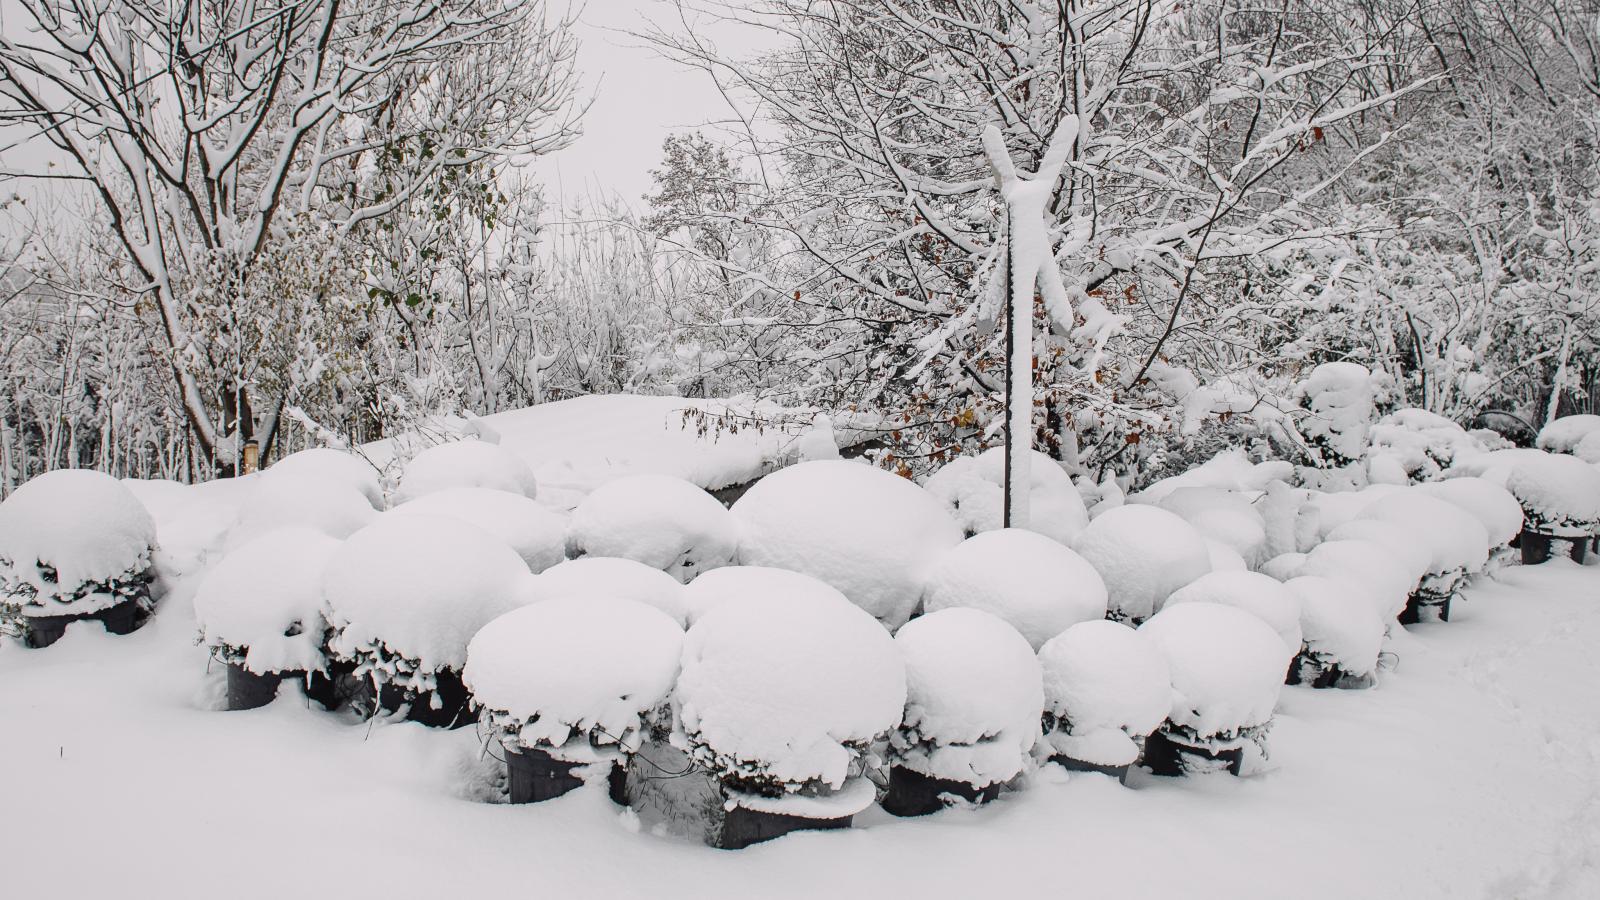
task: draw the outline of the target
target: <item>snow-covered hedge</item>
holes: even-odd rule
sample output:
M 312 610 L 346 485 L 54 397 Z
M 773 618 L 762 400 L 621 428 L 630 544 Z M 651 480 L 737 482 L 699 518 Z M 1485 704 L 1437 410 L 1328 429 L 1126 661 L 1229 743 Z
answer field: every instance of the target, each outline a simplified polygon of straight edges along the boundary
M 647 724 L 665 705 L 678 673 L 684 635 L 680 626 L 663 612 L 638 602 L 599 594 L 569 595 L 516 609 L 489 622 L 471 639 L 462 678 L 499 739 L 511 750 L 539 749 L 562 761 L 585 762 L 636 752 Z
M 592 556 L 565 561 L 541 573 L 531 582 L 531 595 L 536 602 L 566 596 L 590 596 L 603 595 L 636 601 L 660 610 L 682 626 L 687 623 L 687 601 L 684 586 L 662 571 L 631 559 Z
M 1021 633 L 1034 649 L 1078 622 L 1105 618 L 1108 592 L 1097 570 L 1077 553 L 1032 530 L 1004 529 L 978 533 L 945 553 L 929 577 L 923 608 L 929 613 L 955 608 L 979 609 L 995 615 Z
M 416 455 L 405 467 L 392 501 L 397 505 L 433 492 L 451 488 L 478 487 L 506 491 L 535 499 L 537 495 L 537 479 L 528 464 L 514 452 L 499 445 L 476 439 L 466 439 L 438 445 L 427 449 Z
M 567 536 L 567 554 L 574 558 L 586 555 L 628 558 L 663 571 L 685 584 L 700 574 L 733 563 L 738 547 L 738 531 L 731 513 L 705 490 L 685 480 L 664 475 L 644 474 L 623 477 L 604 483 L 588 495 L 574 511 Z
M 194 596 L 194 612 L 203 643 L 222 661 L 261 675 L 283 672 L 323 672 L 327 671 L 326 645 L 332 631 L 323 614 L 322 582 L 325 570 L 341 543 L 318 529 L 300 526 L 274 530 L 230 552 L 203 577 Z
M 565 516 L 521 494 L 486 488 L 443 488 L 397 506 L 388 514 L 398 516 L 423 515 L 448 517 L 476 525 L 506 544 L 524 560 L 531 572 L 540 573 L 563 561 L 565 557 L 567 520 Z
M 1464 477 L 1420 484 L 1414 490 L 1452 504 L 1477 519 L 1485 530 L 1491 553 L 1509 544 L 1520 532 L 1523 526 L 1524 514 L 1520 504 L 1511 492 L 1487 479 L 1474 477 Z
M 1001 529 L 1003 521 L 1003 487 L 1005 447 L 996 447 L 974 456 L 960 457 L 943 466 L 926 480 L 925 488 L 946 505 L 967 535 Z M 1068 546 L 1089 522 L 1081 495 L 1059 463 L 1045 454 L 1031 450 L 1030 479 L 1030 520 L 1026 527 Z
M 1395 619 L 1405 608 L 1420 579 L 1400 556 L 1387 547 L 1367 540 L 1334 540 L 1318 545 L 1298 568 L 1290 573 L 1290 577 L 1315 576 L 1334 578 L 1350 578 L 1366 586 L 1366 595 L 1374 610 L 1386 622 Z
M 1206 602 L 1175 604 L 1159 612 L 1138 629 L 1160 649 L 1168 664 L 1172 690 L 1168 719 L 1159 729 L 1168 740 L 1181 745 L 1212 751 L 1237 749 L 1251 742 L 1263 748 L 1285 673 L 1282 639 L 1262 619 L 1235 607 Z
M 1040 734 L 1043 697 L 1040 665 L 1031 646 L 1011 625 L 984 610 L 953 608 L 933 612 L 910 621 L 897 632 L 894 639 L 904 658 L 907 698 L 903 722 L 891 737 L 891 758 L 895 764 L 933 778 L 959 782 L 979 788 L 1010 780 L 1022 771 Z
M 1175 514 L 1154 506 L 1131 504 L 1111 509 L 1095 518 L 1074 543 L 1074 549 L 1098 571 L 1108 592 L 1108 611 L 1111 618 L 1134 623 L 1142 622 L 1159 609 L 1159 605 L 1174 591 L 1210 571 L 1210 553 L 1204 538 L 1197 530 Z
M 762 478 L 731 508 L 742 529 L 738 558 L 742 564 L 783 568 L 811 575 L 833 585 L 853 602 L 893 629 L 905 622 L 922 597 L 929 568 L 940 553 L 962 542 L 964 534 L 943 505 L 927 491 L 903 478 L 859 462 L 813 461 L 792 466 Z
M 1055 754 L 1093 765 L 1112 767 L 1129 765 L 1137 760 L 1146 737 L 1166 720 L 1172 705 L 1171 677 L 1165 658 L 1148 636 L 1118 623 L 1103 620 L 1076 624 L 1045 644 L 1039 652 L 1045 691 L 1045 737 Z
M 101 611 L 128 601 L 150 604 L 151 561 L 156 541 L 156 527 L 147 510 L 120 481 L 97 471 L 72 469 L 47 472 L 18 487 L 0 505 L 0 620 L 28 617 L 81 615 Z

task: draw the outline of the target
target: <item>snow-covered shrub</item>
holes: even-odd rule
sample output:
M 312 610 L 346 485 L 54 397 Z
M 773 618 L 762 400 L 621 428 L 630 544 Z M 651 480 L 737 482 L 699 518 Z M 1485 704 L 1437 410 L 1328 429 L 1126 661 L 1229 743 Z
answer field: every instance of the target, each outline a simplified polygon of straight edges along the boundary
M 945 609 L 911 620 L 893 638 L 904 658 L 907 696 L 903 721 L 890 738 L 890 760 L 896 765 L 934 779 L 956 782 L 980 789 L 1010 780 L 1022 771 L 1039 736 L 1044 705 L 1040 666 L 1033 649 L 1013 627 L 990 613 L 976 609 Z
M 511 450 L 483 440 L 470 439 L 437 445 L 419 453 L 406 465 L 393 498 L 396 505 L 433 492 L 450 488 L 479 487 L 517 493 L 532 499 L 536 498 L 538 485 L 533 471 L 525 461 Z
M 347 539 L 328 563 L 323 580 L 323 594 L 330 624 L 337 630 L 329 646 L 335 656 L 354 663 L 356 677 L 370 680 L 382 698 L 385 688 L 399 702 L 414 702 L 426 696 L 430 708 L 437 709 L 439 680 L 456 681 L 465 662 L 468 642 L 483 625 L 528 601 L 531 576 L 522 558 L 487 532 L 456 519 L 436 516 L 384 516 Z
M 927 613 L 956 608 L 979 609 L 995 615 L 1020 632 L 1035 649 L 1075 623 L 1106 617 L 1107 589 L 1096 569 L 1075 552 L 1047 537 L 1025 529 L 1004 529 L 980 532 L 947 552 L 930 573 L 923 605 Z
M 1117 623 L 1103 620 L 1076 624 L 1047 642 L 1039 651 L 1045 690 L 1044 736 L 1055 755 L 1093 766 L 1113 768 L 1130 765 L 1138 759 L 1147 736 L 1167 718 L 1173 701 L 1169 669 L 1162 653 L 1146 635 Z
M 1176 748 L 1182 758 L 1156 767 L 1161 774 L 1215 768 L 1204 760 L 1223 760 L 1238 775 L 1241 753 L 1246 744 L 1254 744 L 1265 754 L 1265 741 L 1284 676 L 1283 642 L 1262 619 L 1235 607 L 1205 602 L 1179 603 L 1160 611 L 1139 627 L 1139 632 L 1149 638 L 1161 651 L 1168 664 L 1172 690 L 1168 717 L 1155 734 Z
M 1261 565 L 1259 572 L 1280 581 L 1286 581 L 1298 575 L 1300 569 L 1308 558 L 1308 554 L 1297 552 L 1287 552 L 1274 557 Z
M 1248 571 L 1250 568 L 1243 557 L 1230 545 L 1218 540 L 1207 538 L 1206 543 L 1209 555 L 1211 571 Z
M 1169 492 L 1158 502 L 1158 506 L 1181 517 L 1208 539 L 1220 541 L 1233 549 L 1244 561 L 1247 567 L 1251 568 L 1263 561 L 1266 544 L 1266 531 L 1262 515 L 1244 494 L 1212 487 L 1182 487 Z
M 1378 468 L 1380 460 L 1390 460 L 1404 475 L 1403 481 L 1430 481 L 1451 466 L 1458 455 L 1483 452 L 1484 444 L 1455 422 L 1423 409 L 1408 408 L 1398 410 L 1379 419 L 1370 429 L 1368 449 L 1369 471 L 1374 482 L 1382 481 L 1372 470 Z
M 680 626 L 661 611 L 635 601 L 598 594 L 568 595 L 516 609 L 488 622 L 469 643 L 463 678 L 484 718 L 504 746 L 512 750 L 539 749 L 557 759 L 575 762 L 615 759 L 638 750 L 646 726 L 663 709 L 678 673 L 684 635 Z
M 384 507 L 384 497 L 377 471 L 372 465 L 354 454 L 330 448 L 314 448 L 297 452 L 284 457 L 262 472 L 262 479 L 268 481 L 314 481 L 341 485 L 355 490 L 362 494 L 376 510 Z
M 1292 574 L 1294 577 L 1313 576 L 1332 578 L 1349 578 L 1360 582 L 1367 587 L 1367 595 L 1376 612 L 1386 623 L 1396 618 L 1406 607 L 1422 576 L 1409 567 L 1404 558 L 1385 546 L 1365 540 L 1334 540 L 1318 545 Z
M 1172 493 L 1182 488 L 1209 488 L 1238 493 L 1253 493 L 1266 490 L 1274 482 L 1286 482 L 1294 478 L 1294 465 L 1283 460 L 1252 461 L 1242 448 L 1235 447 L 1216 454 L 1205 462 L 1175 475 L 1158 480 L 1138 492 L 1131 500 L 1141 503 L 1159 504 Z
M 1571 456 L 1557 453 L 1519 459 L 1505 476 L 1505 487 L 1516 497 L 1524 513 L 1526 530 L 1537 534 L 1571 538 L 1594 534 L 1600 527 L 1600 470 Z
M 1112 509 L 1092 520 L 1075 543 L 1073 549 L 1092 565 L 1103 579 L 1108 595 L 1108 616 L 1136 624 L 1151 616 L 1172 592 L 1210 571 L 1210 554 L 1202 535 L 1179 516 L 1154 506 L 1131 504 Z
M 1420 539 L 1401 525 L 1380 519 L 1364 518 L 1353 519 L 1338 526 L 1328 533 L 1326 540 L 1331 543 L 1350 540 L 1363 541 L 1379 546 L 1401 562 L 1407 574 L 1411 577 L 1413 585 L 1420 583 L 1432 568 L 1433 553 L 1429 542 Z
M 1585 434 L 1574 447 L 1572 455 L 1584 462 L 1594 465 L 1600 465 L 1600 429 Z
M 262 473 L 240 505 L 236 521 L 229 528 L 223 547 L 229 551 L 276 530 L 288 527 L 310 527 L 337 539 L 343 539 L 369 524 L 378 514 L 369 501 L 356 487 L 315 475 L 305 477 L 268 471 L 272 474 Z
M 1435 616 L 1447 620 L 1451 599 L 1464 588 L 1469 577 L 1483 571 L 1488 561 L 1489 540 L 1486 530 L 1479 521 L 1456 506 L 1408 488 L 1404 493 L 1384 498 L 1365 509 L 1359 517 L 1396 525 L 1414 542 L 1428 548 L 1430 555 L 1428 568 L 1416 589 L 1402 619 L 1405 623 Z
M 958 457 L 942 467 L 925 481 L 926 489 L 945 504 L 968 536 L 1001 528 L 1003 521 L 1003 488 L 1005 447 L 995 447 L 974 456 Z M 1030 451 L 1030 519 L 1027 528 L 1069 546 L 1088 522 L 1088 514 L 1079 491 L 1057 461 L 1039 451 Z
M 1300 599 L 1279 581 L 1259 572 L 1211 572 L 1179 589 L 1167 598 L 1162 608 L 1181 603 L 1206 602 L 1236 607 L 1258 617 L 1275 631 L 1285 647 L 1285 665 L 1300 651 L 1302 642 Z
M 532 580 L 531 595 L 536 602 L 567 596 L 590 596 L 603 595 L 636 601 L 660 610 L 682 626 L 687 623 L 687 603 L 684 586 L 662 571 L 633 560 L 608 557 L 589 556 L 574 560 L 568 560 L 546 570 Z
M 72 469 L 47 472 L 17 487 L 0 505 L 0 630 L 21 632 L 29 618 L 91 615 L 129 602 L 139 607 L 140 616 L 151 609 L 152 556 L 156 542 L 156 527 L 147 510 L 120 481 L 97 471 Z
M 1535 442 L 1536 448 L 1552 453 L 1563 454 L 1572 454 L 1584 438 L 1591 434 L 1600 432 L 1600 415 L 1586 414 L 1578 414 L 1558 418 L 1546 425 L 1539 433 Z
M 620 478 L 604 483 L 588 495 L 574 511 L 567 536 L 567 555 L 574 558 L 590 555 L 631 559 L 663 571 L 685 584 L 706 571 L 732 564 L 738 549 L 738 531 L 731 512 L 707 492 L 687 480 L 664 475 L 644 474 Z
M 1508 544 L 1522 531 L 1524 516 L 1523 511 L 1515 496 L 1503 487 L 1484 478 L 1462 477 L 1417 485 L 1414 490 L 1452 504 L 1474 517 L 1483 525 L 1489 542 L 1490 570 L 1497 568 L 1513 552 Z
M 328 668 L 326 645 L 332 631 L 323 614 L 322 581 L 326 567 L 340 546 L 340 541 L 314 528 L 292 526 L 271 532 L 228 553 L 202 579 L 194 596 L 194 611 L 202 642 L 223 662 L 257 674 L 326 672 Z
M 789 570 L 758 566 L 727 566 L 707 573 L 684 587 L 683 596 L 686 603 L 686 621 L 691 627 L 709 611 L 726 603 L 735 603 L 771 595 L 785 595 L 798 602 L 832 603 L 849 601 L 836 588 L 813 577 Z
M 1326 540 L 1332 531 L 1342 525 L 1359 517 L 1365 509 L 1382 499 L 1406 491 L 1405 485 L 1385 484 L 1373 484 L 1357 490 L 1313 492 L 1308 499 L 1308 505 L 1313 508 L 1319 539 Z
M 506 544 L 522 558 L 532 572 L 539 573 L 561 562 L 565 557 L 567 519 L 564 515 L 520 494 L 486 488 L 449 488 L 430 493 L 396 506 L 389 514 L 400 516 L 418 515 L 441 516 L 474 524 Z
M 1360 460 L 1367 448 L 1369 433 L 1381 403 L 1388 398 L 1388 378 L 1381 373 L 1374 373 L 1359 364 L 1348 362 L 1333 362 L 1319 365 L 1296 387 L 1295 397 L 1308 413 L 1299 423 L 1300 430 L 1312 447 L 1321 453 L 1318 462 L 1323 467 L 1347 466 Z
M 1304 643 L 1291 672 L 1292 681 L 1317 687 L 1367 687 L 1373 683 L 1386 627 L 1362 584 L 1354 580 L 1316 576 L 1293 578 L 1284 585 L 1302 601 L 1300 625 Z
M 864 775 L 868 748 L 899 725 L 906 701 L 906 669 L 891 635 L 872 617 L 851 603 L 818 602 L 815 594 L 797 598 L 785 591 L 720 605 L 706 613 L 687 633 L 674 705 L 677 726 L 693 760 L 716 775 L 730 804 L 752 809 L 818 818 L 851 816 L 871 803 L 876 793 Z
M 744 565 L 774 566 L 811 575 L 836 587 L 849 599 L 891 628 L 904 624 L 922 596 L 929 567 L 940 553 L 960 543 L 965 535 L 942 504 L 927 491 L 905 479 L 859 462 L 816 461 L 798 464 L 760 479 L 731 509 L 741 528 L 739 560 Z

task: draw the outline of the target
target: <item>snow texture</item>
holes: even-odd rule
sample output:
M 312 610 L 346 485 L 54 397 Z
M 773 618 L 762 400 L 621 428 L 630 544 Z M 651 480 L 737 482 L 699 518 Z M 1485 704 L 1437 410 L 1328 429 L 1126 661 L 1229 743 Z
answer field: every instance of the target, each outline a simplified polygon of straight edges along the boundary
M 375 509 L 384 509 L 384 497 L 376 468 L 369 462 L 349 452 L 328 448 L 313 448 L 294 453 L 282 458 L 262 472 L 262 481 L 277 482 L 285 480 L 312 481 L 342 485 L 360 492 Z
M 0 505 L 0 586 L 14 591 L 11 602 L 42 615 L 66 615 L 92 612 L 115 605 L 125 599 L 114 592 L 91 590 L 80 594 L 80 589 L 147 571 L 157 536 L 154 520 L 132 492 L 115 478 L 93 470 L 65 469 L 44 473 L 17 487 Z
M 1411 594 L 1418 586 L 1419 578 L 1413 576 L 1403 559 L 1384 546 L 1365 540 L 1339 540 L 1325 542 L 1314 549 L 1295 573 L 1296 576 L 1316 576 L 1357 580 L 1367 586 L 1374 609 L 1386 622 L 1395 618 L 1404 609 Z
M 741 528 L 739 559 L 742 564 L 779 567 L 811 575 L 832 585 L 892 629 L 909 618 L 923 594 L 927 573 L 939 554 L 963 541 L 962 530 L 929 492 L 900 477 L 862 463 L 838 461 L 817 461 L 798 464 L 761 479 L 731 509 Z
M 1359 364 L 1348 362 L 1332 362 L 1317 366 L 1297 388 L 1303 404 L 1311 413 L 1300 422 L 1300 429 L 1308 439 L 1329 449 L 1336 455 L 1332 462 L 1340 464 L 1361 458 L 1367 446 L 1369 430 L 1376 415 L 1376 405 L 1382 393 L 1381 378 Z
M 1320 538 L 1324 539 L 1336 528 L 1360 516 L 1365 509 L 1382 499 L 1404 491 L 1404 485 L 1384 484 L 1374 484 L 1355 491 L 1312 492 L 1309 498 L 1309 504 L 1315 511 L 1316 523 Z
M 1403 525 L 1375 518 L 1357 518 L 1335 528 L 1326 536 L 1329 542 L 1352 540 L 1364 541 L 1381 547 L 1402 564 L 1406 572 L 1413 582 L 1419 582 L 1433 569 L 1433 552 L 1428 542 L 1420 540 Z
M 1490 547 L 1496 548 L 1506 545 L 1521 531 L 1524 518 L 1522 508 L 1514 495 L 1503 487 L 1483 478 L 1464 477 L 1420 484 L 1415 487 L 1416 491 L 1452 504 L 1476 518 L 1485 529 Z
M 1284 585 L 1301 600 L 1301 628 L 1306 649 L 1320 659 L 1337 664 L 1340 669 L 1354 677 L 1375 673 L 1386 630 L 1385 621 L 1373 606 L 1364 586 L 1354 580 L 1316 576 L 1293 578 Z
M 1003 521 L 1003 475 L 1006 448 L 996 446 L 975 456 L 962 456 L 946 464 L 926 480 L 924 487 L 947 506 L 967 535 L 1001 529 Z M 1082 497 L 1070 478 L 1057 462 L 1041 452 L 1033 451 L 1030 469 L 1030 518 L 1027 528 L 1069 546 L 1087 524 L 1089 519 Z
M 1594 533 L 1600 525 L 1600 470 L 1571 456 L 1560 454 L 1546 454 L 1542 456 L 1522 458 L 1506 473 L 1505 486 L 1517 498 L 1525 513 L 1528 530 L 1558 536 L 1579 536 Z
M 1434 413 L 1421 409 L 1406 407 L 1384 416 L 1371 427 L 1369 435 L 1369 471 L 1380 458 L 1390 460 L 1401 469 L 1402 478 L 1399 482 L 1430 480 L 1436 477 L 1460 455 L 1482 452 L 1482 444 L 1458 424 Z
M 1267 540 L 1264 519 L 1247 496 L 1219 488 L 1190 486 L 1178 488 L 1167 493 L 1158 503 L 1160 507 L 1181 517 L 1207 538 L 1227 544 L 1252 568 L 1264 559 Z
M 1586 414 L 1576 414 L 1558 418 L 1548 424 L 1539 432 L 1535 444 L 1536 448 L 1552 453 L 1565 454 L 1572 454 L 1583 439 L 1590 434 L 1600 432 L 1600 415 Z
M 530 576 L 524 562 L 506 545 L 478 527 L 439 515 L 383 516 L 348 539 L 329 562 L 322 584 L 330 622 L 338 631 L 331 645 L 335 654 L 352 660 L 379 647 L 414 664 L 416 672 L 423 675 L 446 669 L 458 670 L 465 663 L 467 643 L 487 622 L 527 602 Z
M 537 497 L 538 483 L 532 470 L 524 460 L 509 449 L 481 440 L 466 439 L 442 444 L 424 450 L 407 463 L 393 498 L 396 506 L 430 493 L 451 488 L 477 487 L 512 492 L 533 499 Z
M 511 611 L 487 623 L 470 641 L 462 678 L 508 747 L 537 747 L 565 760 L 592 761 L 598 748 L 637 749 L 647 715 L 662 707 L 677 677 L 683 641 L 682 628 L 666 614 L 647 605 L 598 592 L 588 596 L 568 595 Z
M 1207 538 L 1205 542 L 1209 553 L 1211 571 L 1246 571 L 1250 569 L 1244 558 L 1230 545 L 1218 540 Z
M 1217 746 L 1238 745 L 1239 733 L 1269 724 L 1286 674 L 1282 640 L 1262 619 L 1235 607 L 1206 602 L 1181 603 L 1160 611 L 1138 629 L 1160 648 L 1168 663 L 1172 690 L 1168 721 L 1200 740 Z
M 660 610 L 682 626 L 687 622 L 687 603 L 684 586 L 660 570 L 630 559 L 591 556 L 560 563 L 538 575 L 532 582 L 532 596 L 537 602 L 567 596 L 587 596 L 604 595 L 636 601 Z
M 567 517 L 521 494 L 487 488 L 467 487 L 443 489 L 423 495 L 393 508 L 388 515 L 401 516 L 419 515 L 441 516 L 473 524 L 507 545 L 523 559 L 531 572 L 540 573 L 565 560 Z
M 1213 572 L 1198 579 L 1173 593 L 1162 608 L 1179 603 L 1206 602 L 1236 607 L 1250 613 L 1263 621 L 1277 633 L 1286 650 L 1285 661 L 1292 660 L 1302 647 L 1300 599 L 1282 583 L 1266 575 L 1253 572 Z
M 1584 462 L 1594 465 L 1600 465 L 1600 428 L 1586 434 L 1574 447 L 1572 455 Z
M 1133 499 L 1141 503 L 1159 504 L 1170 494 L 1182 488 L 1211 488 L 1234 492 L 1252 492 L 1266 490 L 1273 481 L 1288 481 L 1294 477 L 1294 465 L 1279 459 L 1257 463 L 1251 461 L 1242 448 L 1235 448 L 1218 453 L 1209 460 L 1180 474 L 1161 479 L 1135 494 Z
M 1286 581 L 1298 575 L 1301 568 L 1306 562 L 1309 554 L 1297 552 L 1289 552 L 1274 557 L 1263 564 L 1259 570 L 1261 573 L 1280 581 Z
M 1106 766 L 1119 766 L 1134 763 L 1142 750 L 1142 741 L 1167 718 L 1172 704 L 1171 678 L 1166 659 L 1148 636 L 1118 623 L 1103 620 L 1079 623 L 1046 643 L 1038 653 L 1043 672 L 1046 711 L 1055 721 L 1055 727 L 1045 736 L 1054 752 L 1080 761 Z
M 1490 544 L 1486 530 L 1477 518 L 1465 513 L 1460 507 L 1416 491 L 1409 490 L 1383 499 L 1366 508 L 1361 514 L 1361 518 L 1385 522 L 1398 526 L 1415 542 L 1427 547 L 1432 554 L 1427 574 L 1434 575 L 1456 572 L 1476 573 L 1482 570 L 1487 562 Z
M 981 787 L 1012 779 L 1023 770 L 1038 739 L 1044 705 L 1041 669 L 1033 648 L 1011 625 L 983 610 L 950 607 L 911 620 L 897 632 L 894 639 L 904 658 L 907 698 L 903 723 L 891 738 L 891 757 L 896 764 L 935 778 L 953 780 Z
M 200 581 L 193 600 L 195 617 L 204 644 L 222 654 L 225 661 L 237 662 L 254 673 L 326 671 L 324 644 L 328 627 L 323 612 L 322 582 L 325 570 L 342 542 L 317 529 L 293 525 L 266 534 L 226 554 Z
M 869 615 L 853 605 L 810 602 L 810 598 L 773 594 L 719 606 L 705 614 L 687 634 L 675 699 L 675 713 L 697 761 L 721 775 L 773 782 L 788 790 L 810 785 L 843 788 L 864 747 L 899 725 L 906 701 L 906 669 L 892 637 Z
M 1202 535 L 1176 514 L 1152 506 L 1132 504 L 1114 508 L 1091 521 L 1073 548 L 1099 572 L 1107 589 L 1109 610 L 1115 617 L 1136 623 L 1150 617 L 1172 592 L 1210 571 L 1210 554 Z
M 288 527 L 310 527 L 338 539 L 344 539 L 372 522 L 378 514 L 368 499 L 356 487 L 314 475 L 306 477 L 287 475 L 272 477 L 262 472 L 240 505 L 237 519 L 228 530 L 224 547 L 231 550 L 278 529 Z
M 683 593 L 687 606 L 687 622 L 691 627 L 709 611 L 726 603 L 736 603 L 768 596 L 786 596 L 796 601 L 822 604 L 839 603 L 849 604 L 849 600 L 834 587 L 813 577 L 789 570 L 758 566 L 728 566 L 708 572 L 684 587 Z
M 664 475 L 646 474 L 622 477 L 602 485 L 588 495 L 574 511 L 567 536 L 567 553 L 574 558 L 587 555 L 632 559 L 673 576 L 679 583 L 688 583 L 701 573 L 732 564 L 738 548 L 738 531 L 731 513 L 706 491 L 686 480 Z
M 1105 618 L 1108 591 L 1097 570 L 1074 551 L 1028 529 L 1004 529 L 979 533 L 944 554 L 930 575 L 923 605 L 927 613 L 956 608 L 978 609 L 993 614 L 1020 632 L 1035 650 L 1076 622 Z

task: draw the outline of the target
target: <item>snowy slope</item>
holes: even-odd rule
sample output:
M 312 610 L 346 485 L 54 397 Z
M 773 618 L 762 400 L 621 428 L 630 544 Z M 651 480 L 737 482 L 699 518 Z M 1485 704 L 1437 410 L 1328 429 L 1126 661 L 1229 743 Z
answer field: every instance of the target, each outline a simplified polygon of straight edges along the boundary
M 222 674 L 193 643 L 194 625 L 185 588 L 168 597 L 152 625 L 123 639 L 78 625 L 47 651 L 0 645 L 0 842 L 5 859 L 0 895 L 11 897 L 117 896 L 130 885 L 155 886 L 168 898 L 499 896 L 518 885 L 555 896 L 703 898 L 854 896 L 1029 896 L 1070 886 L 1075 896 L 1281 898 L 1600 897 L 1600 704 L 1594 701 L 1600 641 L 1600 569 L 1561 562 L 1513 570 L 1470 592 L 1449 623 L 1414 627 L 1394 643 L 1400 662 L 1373 691 L 1283 690 L 1267 772 L 1251 777 L 1164 781 L 1136 771 L 1126 789 L 1098 775 L 1042 774 L 990 807 L 900 821 L 870 809 L 850 831 L 800 834 L 735 853 L 636 832 L 598 784 L 537 807 L 480 803 L 496 771 L 471 728 L 449 733 L 408 723 L 365 723 L 312 710 L 293 697 L 250 712 L 215 712 Z

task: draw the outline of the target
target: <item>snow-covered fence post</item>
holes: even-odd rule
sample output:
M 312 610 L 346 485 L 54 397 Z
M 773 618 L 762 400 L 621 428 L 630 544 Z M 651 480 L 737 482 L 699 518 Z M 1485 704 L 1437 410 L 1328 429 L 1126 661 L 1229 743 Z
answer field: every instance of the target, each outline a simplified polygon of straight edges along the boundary
M 1070 306 L 1051 247 L 1045 216 L 1054 187 L 1078 134 L 1078 119 L 1067 115 L 1057 125 L 1037 171 L 1030 176 L 1017 172 L 997 126 L 987 125 L 981 138 L 1006 206 L 1008 240 L 1005 267 L 1007 305 L 1006 312 L 1005 438 L 1007 450 L 1003 486 L 1003 526 L 1026 527 L 1029 521 L 1029 494 L 1032 439 L 1032 302 L 1036 285 L 1052 308 L 1064 303 L 1067 315 L 1058 317 L 1059 321 L 1071 322 Z

